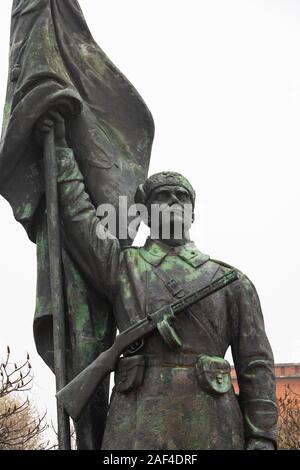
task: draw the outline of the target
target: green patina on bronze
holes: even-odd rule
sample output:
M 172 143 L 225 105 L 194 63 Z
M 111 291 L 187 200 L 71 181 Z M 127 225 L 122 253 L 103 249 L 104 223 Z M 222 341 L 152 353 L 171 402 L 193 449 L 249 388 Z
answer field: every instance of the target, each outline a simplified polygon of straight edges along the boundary
M 24 204 L 18 208 L 18 216 L 24 218 L 28 218 L 32 217 L 34 213 L 34 209 L 31 203 L 26 203 Z
M 162 186 L 180 186 L 186 188 L 194 205 L 195 194 L 191 184 L 181 175 L 166 171 L 146 180 L 154 132 L 154 125 L 150 112 L 136 91 L 99 48 L 91 36 L 76 0 L 15 0 L 13 4 L 9 78 L 3 125 L 0 160 L 0 192 L 10 202 L 16 217 L 37 245 L 38 268 L 37 295 L 34 329 L 38 351 L 49 366 L 53 367 L 52 317 L 49 287 L 49 254 L 47 234 L 47 215 L 45 211 L 42 152 L 33 134 L 38 119 L 54 105 L 65 118 L 68 148 L 57 148 L 59 200 L 62 223 L 64 284 L 68 374 L 70 379 L 112 345 L 117 327 L 122 332 L 152 312 L 171 303 L 181 295 L 204 287 L 231 269 L 201 253 L 187 237 L 178 245 L 162 240 L 148 240 L 143 248 L 123 248 L 131 242 L 97 238 L 96 206 L 104 202 L 117 206 L 119 195 L 128 195 L 128 206 L 134 201 L 146 202 L 154 190 Z M 275 382 L 272 352 L 266 336 L 258 296 L 251 282 L 240 271 L 237 281 L 185 310 L 170 326 L 170 338 L 158 329 L 146 338 L 139 348 L 121 358 L 116 371 L 114 388 L 108 411 L 108 381 L 99 386 L 87 409 L 76 424 L 78 448 L 100 448 L 107 450 L 174 450 L 272 448 L 276 445 L 276 425 Z M 230 367 L 224 359 L 227 348 L 231 347 L 240 387 L 240 395 L 237 400 L 230 382 Z M 171 343 L 177 335 L 182 346 Z
M 111 400 L 102 446 L 103 450 L 182 450 L 217 449 L 273 448 L 276 443 L 276 419 L 277 415 L 272 353 L 265 332 L 259 301 L 254 287 L 245 275 L 238 271 L 238 281 L 187 309 L 170 326 L 181 341 L 181 348 L 174 349 L 170 344 L 170 339 L 157 330 L 144 339 L 144 343 L 135 352 L 120 359 L 115 376 L 115 386 Z M 181 290 L 187 294 L 207 285 L 213 280 L 229 272 L 231 268 L 223 263 L 214 261 L 199 251 L 193 243 L 185 239 L 175 246 L 169 241 L 148 239 L 144 247 L 121 250 L 119 242 L 109 238 L 102 240 L 96 236 L 98 221 L 94 206 L 85 191 L 84 181 L 70 149 L 65 149 L 64 158 L 58 157 L 60 180 L 59 190 L 65 234 L 70 251 L 77 258 L 94 283 L 113 306 L 114 316 L 118 329 L 122 332 L 158 309 L 172 303 Z M 240 396 L 238 400 L 232 387 L 229 364 L 223 359 L 228 347 L 231 347 L 240 386 Z
M 9 75 L 4 113 L 0 158 L 0 193 L 10 202 L 16 218 L 25 228 L 31 240 L 37 243 L 37 297 L 34 327 L 35 338 L 38 351 L 53 370 L 53 357 L 51 303 L 49 288 L 49 266 L 44 194 L 43 168 L 40 164 L 42 152 L 34 137 L 33 132 L 37 121 L 49 108 L 58 107 L 64 115 L 69 117 L 67 124 L 68 142 L 75 152 L 77 160 L 84 175 L 87 190 L 96 207 L 103 202 L 117 205 L 119 195 L 127 195 L 130 205 L 133 201 L 136 187 L 144 181 L 147 174 L 154 132 L 154 126 L 151 114 L 136 90 L 93 40 L 77 0 L 14 0 L 12 10 Z M 105 298 L 100 298 L 74 259 L 70 257 L 64 246 L 63 251 L 66 314 L 68 331 L 68 373 L 71 377 L 87 365 L 94 357 L 111 344 L 115 333 L 115 323 L 111 318 L 111 308 Z M 107 408 L 108 388 L 106 383 L 99 392 L 102 405 L 89 411 L 78 426 L 78 444 L 80 448 L 95 448 L 101 440 Z M 132 240 L 124 240 L 127 246 Z

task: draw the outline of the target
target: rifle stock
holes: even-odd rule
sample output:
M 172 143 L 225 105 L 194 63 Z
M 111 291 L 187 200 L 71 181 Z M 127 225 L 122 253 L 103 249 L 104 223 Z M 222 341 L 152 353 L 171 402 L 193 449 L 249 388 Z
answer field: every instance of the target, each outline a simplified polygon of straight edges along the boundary
M 64 407 L 69 416 L 71 416 L 74 421 L 77 421 L 81 413 L 86 405 L 92 397 L 98 385 L 104 380 L 106 376 L 114 370 L 119 356 L 116 352 L 116 342 L 112 347 L 102 353 L 87 367 L 80 373 L 56 395 L 57 399 Z
M 193 304 L 205 298 L 235 281 L 238 277 L 236 271 L 232 270 L 227 273 L 210 284 L 194 292 L 166 307 L 160 309 L 149 315 L 118 335 L 112 347 L 102 353 L 86 368 L 80 373 L 67 385 L 57 393 L 56 397 L 74 421 L 77 421 L 86 405 L 93 395 L 97 387 L 104 379 L 108 374 L 114 371 L 120 356 L 131 345 L 139 341 L 147 335 L 157 328 L 159 329 L 161 323 L 168 322 L 178 314 Z

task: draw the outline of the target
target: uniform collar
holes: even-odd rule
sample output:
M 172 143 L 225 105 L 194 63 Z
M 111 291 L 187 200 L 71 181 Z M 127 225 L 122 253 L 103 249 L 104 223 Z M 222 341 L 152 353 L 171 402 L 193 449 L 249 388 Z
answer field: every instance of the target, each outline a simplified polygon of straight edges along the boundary
M 140 248 L 140 253 L 143 259 L 149 263 L 154 266 L 159 266 L 167 255 L 177 255 L 182 259 L 195 268 L 199 267 L 210 259 L 209 256 L 202 253 L 198 250 L 193 242 L 189 242 L 183 245 L 176 247 L 171 247 L 156 240 L 148 238 L 144 246 L 145 247 Z

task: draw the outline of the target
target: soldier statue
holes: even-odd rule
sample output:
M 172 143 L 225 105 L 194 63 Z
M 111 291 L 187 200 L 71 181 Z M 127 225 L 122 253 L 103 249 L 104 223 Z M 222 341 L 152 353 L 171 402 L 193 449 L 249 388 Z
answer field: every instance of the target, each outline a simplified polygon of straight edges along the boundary
M 276 448 L 276 428 L 277 414 L 273 355 L 266 335 L 259 299 L 254 286 L 242 272 L 237 271 L 239 277 L 236 281 L 189 308 L 176 318 L 174 326 L 180 347 L 172 335 L 163 335 L 157 329 L 141 343 L 135 353 L 121 355 L 115 374 L 115 384 L 112 392 L 102 446 L 102 450 L 188 450 L 221 449 L 271 450 Z M 140 185 L 136 194 L 136 202 L 146 206 L 149 214 L 155 205 L 165 211 L 171 211 L 168 230 L 164 230 L 163 217 L 159 217 L 158 236 L 153 237 L 154 229 L 150 215 L 148 223 L 151 234 L 143 247 L 121 249 L 118 239 L 113 236 L 100 237 L 97 229 L 99 222 L 95 207 L 85 189 L 84 179 L 66 139 L 65 120 L 59 112 L 53 111 L 43 117 L 37 128 L 40 137 L 54 128 L 58 178 L 58 189 L 64 246 L 94 288 L 113 305 L 113 313 L 119 332 L 123 331 L 157 309 L 209 283 L 233 268 L 200 252 L 190 238 L 189 231 L 194 219 L 195 192 L 189 181 L 178 173 L 164 172 L 153 175 Z M 239 384 L 239 396 L 235 394 L 231 380 L 231 366 L 223 357 L 230 346 Z M 181 237 L 174 237 L 174 227 L 178 222 L 185 226 Z M 185 208 L 192 205 L 191 214 L 187 216 Z

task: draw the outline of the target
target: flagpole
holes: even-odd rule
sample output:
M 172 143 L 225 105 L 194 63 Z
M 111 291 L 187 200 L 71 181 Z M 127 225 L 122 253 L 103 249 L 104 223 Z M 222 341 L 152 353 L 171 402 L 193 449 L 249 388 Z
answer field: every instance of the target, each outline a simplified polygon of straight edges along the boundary
M 60 390 L 67 384 L 66 363 L 66 345 L 64 304 L 63 291 L 62 262 L 61 253 L 60 224 L 58 202 L 57 179 L 57 168 L 55 150 L 54 130 L 52 129 L 45 135 L 44 146 L 45 180 L 46 192 L 47 214 L 48 239 L 49 247 L 51 298 L 53 319 L 54 366 L 56 379 L 56 392 Z M 70 423 L 69 418 L 63 407 L 57 401 L 58 446 L 60 450 L 68 450 L 71 448 L 70 439 Z

